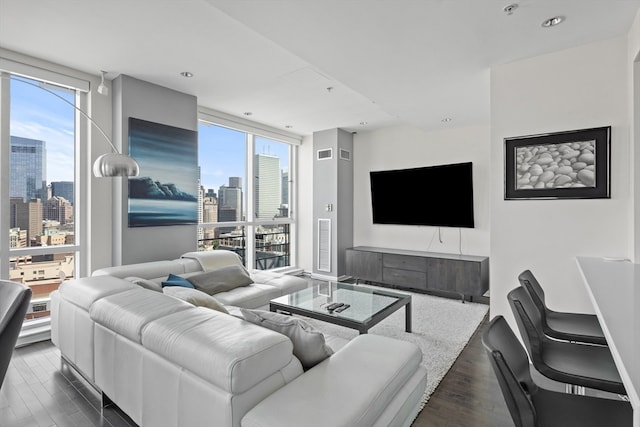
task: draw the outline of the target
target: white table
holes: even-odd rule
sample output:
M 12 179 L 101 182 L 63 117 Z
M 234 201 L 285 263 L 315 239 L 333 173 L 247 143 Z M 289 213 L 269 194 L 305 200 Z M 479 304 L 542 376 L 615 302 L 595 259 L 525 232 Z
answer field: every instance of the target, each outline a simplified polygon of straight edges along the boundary
M 589 257 L 577 257 L 577 263 L 589 293 L 590 298 L 607 340 L 634 411 L 633 422 L 634 427 L 640 427 L 640 401 L 638 393 L 640 389 L 640 265 L 626 260 Z

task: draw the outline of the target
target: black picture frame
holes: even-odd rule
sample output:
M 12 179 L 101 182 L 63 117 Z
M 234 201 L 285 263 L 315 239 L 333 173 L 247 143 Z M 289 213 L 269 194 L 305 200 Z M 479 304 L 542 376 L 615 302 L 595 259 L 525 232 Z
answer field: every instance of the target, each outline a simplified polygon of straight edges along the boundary
M 504 138 L 505 154 L 505 200 L 528 199 L 581 199 L 610 198 L 610 142 L 611 126 L 601 127 L 510 138 Z

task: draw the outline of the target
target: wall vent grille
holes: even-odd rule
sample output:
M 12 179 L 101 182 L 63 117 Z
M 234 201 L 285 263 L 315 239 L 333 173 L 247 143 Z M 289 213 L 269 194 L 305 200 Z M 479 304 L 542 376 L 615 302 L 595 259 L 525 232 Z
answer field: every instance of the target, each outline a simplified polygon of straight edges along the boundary
M 326 149 L 318 150 L 317 153 L 317 160 L 324 160 L 331 159 L 332 157 L 332 149 L 330 148 Z
M 318 219 L 318 251 L 317 270 L 320 271 L 331 272 L 331 219 Z

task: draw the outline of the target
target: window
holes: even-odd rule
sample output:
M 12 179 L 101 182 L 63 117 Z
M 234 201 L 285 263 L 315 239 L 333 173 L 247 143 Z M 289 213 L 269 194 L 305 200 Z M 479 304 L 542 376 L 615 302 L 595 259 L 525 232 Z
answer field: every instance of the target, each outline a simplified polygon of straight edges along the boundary
M 237 130 L 215 124 L 210 121 L 201 120 L 199 128 L 200 207 L 198 239 L 199 250 L 209 250 L 222 248 L 234 251 L 241 256 L 245 265 L 262 270 L 290 267 L 292 260 L 291 230 L 294 225 L 290 207 L 293 195 L 292 186 L 291 165 L 296 146 L 275 139 L 259 136 L 251 132 Z
M 34 78 L 11 74 L 11 70 L 0 71 L 0 95 L 2 99 L 0 106 L 9 106 L 0 110 L 0 124 L 9 127 L 0 129 L 0 148 L 2 155 L 8 157 L 7 167 L 1 169 L 0 204 L 3 219 L 0 231 L 0 278 L 24 283 L 32 288 L 33 296 L 23 329 L 41 318 L 48 318 L 50 314 L 50 295 L 63 281 L 73 278 L 76 273 L 80 254 L 77 236 L 79 219 L 77 197 L 76 163 L 78 142 L 76 131 L 77 112 L 74 107 L 82 95 L 78 90 L 57 85 Z

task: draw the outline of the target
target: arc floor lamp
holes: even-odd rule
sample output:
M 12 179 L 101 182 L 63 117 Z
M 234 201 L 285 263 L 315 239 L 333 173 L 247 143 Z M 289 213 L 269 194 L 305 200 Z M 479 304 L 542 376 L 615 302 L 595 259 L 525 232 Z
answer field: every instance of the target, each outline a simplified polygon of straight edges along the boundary
M 100 126 L 84 111 L 63 97 L 53 91 L 33 82 L 11 76 L 11 80 L 36 87 L 49 93 L 72 107 L 90 122 L 101 134 L 112 147 L 113 152 L 103 154 L 98 157 L 93 165 L 93 170 L 94 176 L 99 177 L 134 176 L 139 176 L 139 166 L 133 158 L 127 155 L 120 153 L 111 140 Z

